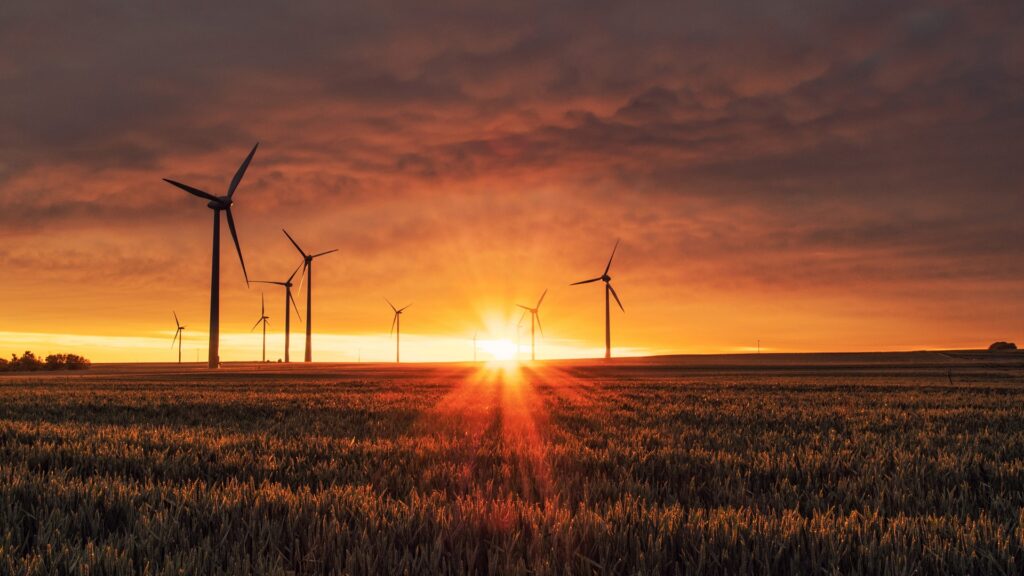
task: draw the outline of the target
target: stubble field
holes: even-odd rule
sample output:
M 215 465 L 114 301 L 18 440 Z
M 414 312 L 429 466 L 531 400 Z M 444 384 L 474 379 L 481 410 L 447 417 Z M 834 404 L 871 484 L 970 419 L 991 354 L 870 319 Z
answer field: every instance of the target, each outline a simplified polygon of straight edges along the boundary
M 676 574 L 1012 574 L 1024 571 L 1024 354 L 912 354 L 734 357 L 537 365 L 329 366 L 232 366 L 218 373 L 178 366 L 98 366 L 88 373 L 0 377 L 0 573 L 5 574 Z

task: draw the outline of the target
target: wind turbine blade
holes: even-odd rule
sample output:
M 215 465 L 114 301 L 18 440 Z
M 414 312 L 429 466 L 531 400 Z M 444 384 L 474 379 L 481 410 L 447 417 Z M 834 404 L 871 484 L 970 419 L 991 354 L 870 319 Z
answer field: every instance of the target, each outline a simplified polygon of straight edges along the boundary
M 261 317 L 254 325 L 251 329 L 250 332 L 253 332 L 257 326 L 259 326 L 260 323 L 264 321 L 265 320 Z
M 172 314 L 174 315 L 175 323 L 176 323 L 176 327 L 180 330 L 181 327 L 180 322 L 176 314 L 176 313 L 177 312 L 172 310 Z
M 528 307 L 523 305 L 518 304 L 515 306 L 517 306 L 527 311 L 528 311 L 532 310 Z
M 259 143 L 257 142 L 239 168 L 233 178 L 229 187 L 228 193 L 228 197 L 231 198 L 240 182 L 256 151 Z
M 179 182 L 165 178 L 163 180 L 189 193 L 202 198 L 213 201 L 219 201 L 218 198 L 206 192 Z
M 307 265 L 305 261 L 300 265 L 302 268 L 302 273 L 300 273 L 300 282 L 297 289 L 301 294 L 301 290 L 305 277 L 305 273 Z
M 393 322 L 391 326 L 391 331 L 390 329 L 389 335 L 393 335 L 395 326 L 398 318 L 398 316 L 397 311 L 393 316 Z
M 307 255 L 301 248 L 293 238 L 288 234 L 286 230 L 282 229 L 284 233 L 299 252 L 305 258 Z
M 315 253 L 312 257 L 314 258 L 318 257 L 335 252 L 336 252 L 340 249 L 333 249 L 327 251 L 316 254 Z
M 304 262 L 297 266 L 297 267 L 289 277 L 286 283 L 290 283 L 296 274 L 302 266 L 303 266 Z
M 265 316 L 265 300 L 264 295 L 261 291 L 261 316 Z
M 179 328 L 175 333 L 173 340 L 172 338 L 171 348 L 173 349 L 174 346 L 176 342 L 181 331 Z
M 246 280 L 247 285 L 248 287 L 249 281 L 246 269 L 235 226 L 233 219 L 232 213 L 230 208 L 225 209 L 225 210 L 230 230 L 240 261 L 243 270 L 243 274 Z
M 401 312 L 409 308 L 413 304 L 410 304 L 398 310 L 398 312 Z
M 260 283 L 276 285 L 285 286 L 286 284 L 285 282 L 267 281 L 254 280 L 250 282 L 253 283 Z
M 539 316 L 539 312 L 534 312 L 534 316 L 537 322 L 538 327 L 542 336 L 544 335 L 543 329 L 541 323 L 540 317 Z
M 597 277 L 592 279 L 576 282 L 569 285 L 578 285 L 595 282 L 600 280 L 602 279 L 601 277 Z
M 520 319 L 518 323 L 517 322 L 517 327 L 522 326 L 524 320 L 527 313 L 527 311 L 524 311 L 522 314 Z
M 604 272 L 604 275 L 607 275 L 610 269 L 610 267 L 616 251 L 619 244 L 619 240 L 616 240 L 611 256 L 609 259 L 608 263 Z
M 300 322 L 302 321 L 300 313 L 294 298 L 292 295 L 290 291 L 289 292 L 288 296 L 296 312 L 296 314 Z
M 386 297 L 384 298 L 389 305 L 396 314 L 398 312 L 398 310 Z
M 615 300 L 618 304 L 621 310 L 624 312 L 624 308 L 615 290 L 611 285 L 610 283 L 607 285 L 613 296 Z
M 542 303 L 545 297 L 548 290 L 546 288 L 539 300 L 535 308 L 538 309 Z

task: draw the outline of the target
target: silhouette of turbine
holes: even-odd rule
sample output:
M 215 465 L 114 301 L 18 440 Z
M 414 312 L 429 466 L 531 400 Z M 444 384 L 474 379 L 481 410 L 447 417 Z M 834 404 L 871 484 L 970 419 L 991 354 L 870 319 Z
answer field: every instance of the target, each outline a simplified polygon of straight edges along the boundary
M 337 251 L 339 249 L 334 249 L 315 254 L 307 254 L 287 232 L 286 230 L 282 229 L 284 233 L 303 257 L 303 262 L 302 266 L 305 273 L 305 279 L 307 291 L 305 355 L 304 362 L 312 362 L 311 341 L 311 313 L 312 305 L 311 301 L 312 295 L 311 289 L 312 281 L 312 264 L 314 259 Z M 300 290 L 303 279 L 300 278 Z
M 208 367 L 213 368 L 219 368 L 219 322 L 220 248 L 220 212 L 225 212 L 230 230 L 240 261 L 247 286 L 249 282 L 232 215 L 233 195 L 255 153 L 259 143 L 257 143 L 240 166 L 232 179 L 228 189 L 227 195 L 218 197 L 188 185 L 165 178 L 165 181 L 195 196 L 208 200 L 207 206 L 214 211 L 212 272 L 211 277 L 210 333 Z
M 181 325 L 175 311 L 172 311 L 175 320 L 176 326 L 176 330 L 174 338 L 171 345 L 172 351 L 176 340 L 178 344 L 178 363 L 181 364 L 181 348 L 183 337 L 182 332 L 186 327 Z
M 269 317 L 265 313 L 265 301 L 263 293 L 261 291 L 261 317 L 254 325 L 250 331 L 251 332 L 262 323 L 263 325 L 263 335 L 262 358 L 262 362 L 266 363 L 266 330 Z
M 595 282 L 599 280 L 605 282 L 605 328 L 606 358 L 611 358 L 610 318 L 610 309 L 609 294 L 613 296 L 622 311 L 624 312 L 624 308 L 618 296 L 610 282 L 612 278 L 608 275 L 619 242 L 617 239 L 610 258 L 602 275 L 598 277 L 574 283 L 570 285 L 577 285 Z
M 543 337 L 543 331 L 539 316 L 539 308 L 543 300 L 546 295 L 547 289 L 545 290 L 534 308 L 518 304 L 517 306 L 524 309 L 523 314 L 520 319 L 521 324 L 527 313 L 531 314 L 531 361 L 535 361 L 535 341 L 534 324 L 539 327 Z
M 385 298 L 386 301 L 392 309 L 394 313 L 393 320 L 390 333 L 394 333 L 396 336 L 396 363 L 400 363 L 400 317 L 404 310 L 411 306 L 411 304 L 399 309 L 394 306 L 390 301 Z
M 290 305 L 295 307 L 297 317 L 301 322 L 301 315 L 294 300 L 291 289 L 293 285 L 292 280 L 303 264 L 300 264 L 285 282 L 271 281 L 264 281 L 260 280 L 252 281 L 254 283 L 260 283 L 278 285 L 284 287 L 286 292 L 285 315 L 285 347 L 284 362 L 290 362 Z

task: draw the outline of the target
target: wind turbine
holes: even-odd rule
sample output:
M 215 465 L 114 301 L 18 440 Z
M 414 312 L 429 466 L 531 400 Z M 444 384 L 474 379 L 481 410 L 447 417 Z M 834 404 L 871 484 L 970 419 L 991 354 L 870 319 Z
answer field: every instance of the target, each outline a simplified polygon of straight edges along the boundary
M 252 281 L 256 283 L 272 284 L 285 287 L 286 292 L 285 319 L 285 350 L 284 359 L 285 363 L 290 362 L 290 304 L 295 307 L 298 319 L 301 321 L 301 316 L 291 292 L 293 278 L 302 266 L 301 263 L 285 282 L 269 281 Z
M 225 211 L 230 230 L 240 261 L 247 286 L 249 282 L 231 211 L 233 203 L 233 195 L 255 153 L 259 143 L 257 143 L 239 167 L 231 181 L 228 190 L 227 195 L 218 197 L 188 185 L 165 178 L 165 181 L 195 196 L 208 200 L 207 206 L 214 211 L 211 287 L 209 349 L 208 368 L 219 368 L 219 292 L 220 280 L 219 276 L 220 268 L 220 212 Z
M 176 330 L 174 338 L 171 345 L 172 351 L 176 340 L 178 344 L 178 363 L 181 364 L 181 350 L 183 338 L 183 331 L 186 327 L 181 325 L 175 311 L 172 311 L 175 320 L 176 326 Z
M 546 294 L 547 290 L 546 288 L 535 307 L 531 308 L 527 306 L 517 304 L 518 307 L 525 309 L 520 319 L 521 324 L 527 313 L 531 314 L 531 361 L 535 361 L 535 341 L 534 324 L 539 327 L 543 337 L 543 331 L 539 316 L 539 308 Z
M 261 292 L 261 316 L 250 331 L 251 332 L 262 323 L 263 325 L 263 341 L 262 362 L 266 363 L 266 330 L 269 317 L 265 313 L 265 301 L 264 296 Z
M 399 309 L 394 306 L 390 301 L 385 298 L 385 299 L 394 312 L 393 322 L 390 331 L 396 335 L 396 363 L 400 363 L 400 317 L 404 310 L 411 306 L 411 304 Z
M 611 358 L 610 319 L 610 307 L 609 294 L 612 295 L 622 311 L 625 311 L 617 294 L 610 283 L 611 279 L 609 272 L 619 241 L 617 239 L 610 258 L 602 275 L 598 277 L 570 284 L 577 285 L 595 282 L 599 280 L 605 282 L 605 328 L 606 358 Z
M 307 290 L 306 313 L 306 326 L 305 353 L 304 362 L 312 362 L 311 341 L 311 307 L 312 263 L 315 258 L 331 253 L 335 252 L 339 249 L 334 249 L 315 254 L 307 254 L 287 232 L 286 230 L 282 229 L 284 233 L 303 257 L 303 270 L 306 275 L 305 279 Z M 302 280 L 300 278 L 300 290 Z

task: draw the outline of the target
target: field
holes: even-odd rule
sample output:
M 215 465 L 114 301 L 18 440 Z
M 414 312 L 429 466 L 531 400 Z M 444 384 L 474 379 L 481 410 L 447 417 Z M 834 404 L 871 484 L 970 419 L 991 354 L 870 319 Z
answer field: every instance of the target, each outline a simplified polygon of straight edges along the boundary
M 439 574 L 452 573 L 567 574 L 1012 574 L 1024 571 L 1024 354 L 912 353 L 907 354 L 710 357 L 514 366 L 422 365 L 231 366 L 216 374 L 190 366 L 97 366 L 85 373 L 0 376 L 0 574 Z

